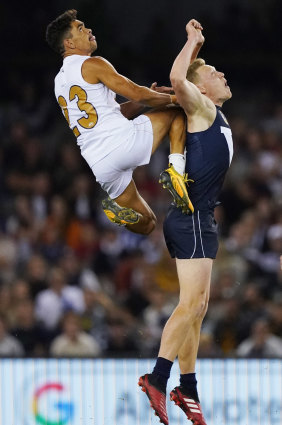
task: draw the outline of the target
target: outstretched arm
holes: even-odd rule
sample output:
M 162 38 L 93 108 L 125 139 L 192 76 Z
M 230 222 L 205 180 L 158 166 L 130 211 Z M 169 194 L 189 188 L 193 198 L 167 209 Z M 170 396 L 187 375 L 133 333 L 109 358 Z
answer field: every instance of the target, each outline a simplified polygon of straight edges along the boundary
M 178 101 L 185 110 L 187 114 L 192 114 L 203 105 L 204 101 L 201 93 L 197 87 L 186 79 L 186 76 L 189 65 L 195 60 L 200 49 L 204 41 L 204 38 L 202 34 L 202 25 L 194 19 L 191 19 L 187 24 L 186 28 L 188 39 L 183 48 L 175 60 L 170 73 L 170 79 Z
M 106 60 L 100 57 L 88 58 L 83 64 L 82 69 L 82 75 L 85 80 L 86 81 L 91 84 L 95 84 L 101 82 L 114 92 L 126 98 L 150 107 L 162 107 L 172 103 L 177 103 L 176 96 L 164 93 L 160 93 L 154 90 L 152 90 L 144 86 L 140 86 L 117 72 L 113 66 Z

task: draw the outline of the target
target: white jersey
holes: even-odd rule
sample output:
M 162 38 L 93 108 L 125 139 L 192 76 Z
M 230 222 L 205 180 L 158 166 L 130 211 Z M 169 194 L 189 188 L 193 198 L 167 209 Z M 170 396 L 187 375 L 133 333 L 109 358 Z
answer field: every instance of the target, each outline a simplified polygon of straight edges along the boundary
M 73 55 L 65 58 L 61 69 L 55 78 L 55 95 L 64 115 L 77 138 L 77 143 L 80 147 L 82 155 L 91 167 L 118 147 L 126 140 L 132 136 L 134 132 L 134 127 L 133 123 L 122 115 L 119 104 L 115 100 L 116 94 L 108 88 L 103 83 L 93 84 L 87 83 L 83 78 L 81 72 L 82 64 L 89 56 Z

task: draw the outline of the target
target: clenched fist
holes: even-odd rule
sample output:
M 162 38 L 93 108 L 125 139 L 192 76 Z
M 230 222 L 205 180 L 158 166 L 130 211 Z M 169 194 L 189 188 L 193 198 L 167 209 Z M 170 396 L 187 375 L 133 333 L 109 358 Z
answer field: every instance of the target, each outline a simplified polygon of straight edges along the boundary
M 186 31 L 189 39 L 193 38 L 194 39 L 195 39 L 196 44 L 200 44 L 201 45 L 204 43 L 205 39 L 202 33 L 203 28 L 201 24 L 196 20 L 195 19 L 191 19 L 187 24 L 186 27 Z

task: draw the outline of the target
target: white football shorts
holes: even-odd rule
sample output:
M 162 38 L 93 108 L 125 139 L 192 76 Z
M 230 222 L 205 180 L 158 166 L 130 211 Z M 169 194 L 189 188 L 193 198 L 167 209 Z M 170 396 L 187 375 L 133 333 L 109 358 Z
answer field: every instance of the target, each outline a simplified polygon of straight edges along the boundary
M 121 195 L 129 184 L 132 179 L 132 175 L 135 168 L 142 165 L 148 164 L 150 160 L 153 142 L 153 129 L 150 119 L 145 115 L 141 115 L 132 121 L 134 125 L 134 131 L 133 136 L 124 141 L 125 142 L 101 160 L 93 165 L 92 170 L 96 178 L 96 180 L 112 199 L 114 199 Z

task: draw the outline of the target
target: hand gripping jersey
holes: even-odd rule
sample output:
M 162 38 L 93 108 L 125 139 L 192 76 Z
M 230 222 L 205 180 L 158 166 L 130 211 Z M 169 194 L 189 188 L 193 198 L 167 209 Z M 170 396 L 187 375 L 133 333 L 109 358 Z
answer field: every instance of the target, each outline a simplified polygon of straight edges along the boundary
M 217 106 L 217 113 L 214 122 L 207 130 L 193 133 L 187 133 L 186 146 L 186 171 L 189 177 L 195 181 L 189 185 L 189 196 L 194 206 L 195 210 L 201 210 L 214 209 L 221 189 L 223 184 L 225 175 L 231 162 L 233 154 L 233 143 L 231 130 L 227 121 L 220 108 Z
M 102 83 L 94 84 L 87 83 L 83 78 L 81 72 L 82 64 L 89 56 L 74 55 L 64 58 L 63 65 L 55 78 L 55 96 L 70 127 L 77 138 L 77 143 L 81 149 L 81 153 L 91 167 L 121 145 L 126 140 L 133 135 L 134 128 L 132 122 L 128 120 L 121 114 L 119 105 L 115 100 L 115 93 L 109 89 Z

